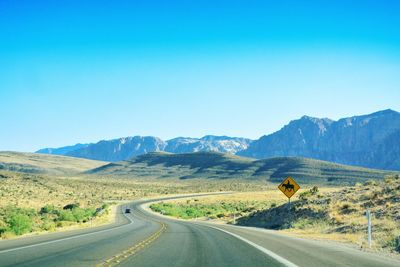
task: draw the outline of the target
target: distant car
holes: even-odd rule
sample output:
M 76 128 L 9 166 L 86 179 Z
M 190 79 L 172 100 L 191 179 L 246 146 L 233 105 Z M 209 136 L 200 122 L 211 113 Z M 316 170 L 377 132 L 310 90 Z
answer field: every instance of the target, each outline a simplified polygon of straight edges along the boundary
M 131 213 L 131 209 L 127 208 L 125 209 L 125 213 Z

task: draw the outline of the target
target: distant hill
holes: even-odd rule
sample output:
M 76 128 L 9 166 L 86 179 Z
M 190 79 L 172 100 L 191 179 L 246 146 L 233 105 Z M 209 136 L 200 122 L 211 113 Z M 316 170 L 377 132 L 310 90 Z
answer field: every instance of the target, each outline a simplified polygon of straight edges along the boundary
M 29 173 L 52 174 L 59 175 L 76 174 L 107 164 L 105 162 L 83 159 L 54 155 L 46 155 L 30 153 L 10 152 L 0 152 L 0 170 L 23 172 Z
M 250 144 L 248 148 L 238 152 L 237 154 L 243 156 L 261 159 L 265 158 L 283 156 L 294 156 L 312 158 L 345 164 L 374 168 L 400 170 L 400 113 L 389 109 L 367 115 L 345 118 L 335 121 L 328 119 L 322 119 L 305 116 L 297 120 L 292 121 L 280 130 L 272 134 L 264 136 Z
M 114 176 L 145 177 L 190 179 L 195 178 L 230 179 L 254 179 L 265 180 L 273 182 L 280 182 L 284 177 L 291 176 L 303 184 L 311 183 L 339 185 L 353 184 L 356 182 L 372 179 L 381 179 L 390 172 L 343 165 L 317 160 L 293 157 L 285 157 L 256 160 L 232 155 L 213 152 L 198 152 L 196 153 L 175 154 L 163 153 L 150 153 L 136 157 L 131 160 L 113 163 L 88 171 L 90 174 Z
M 183 153 L 203 151 L 212 151 L 235 154 L 239 151 L 247 148 L 251 142 L 251 139 L 222 136 L 215 136 L 209 135 L 202 138 L 196 138 L 180 137 L 165 141 L 153 136 L 140 136 L 128 137 L 111 140 L 104 140 L 94 144 L 88 144 L 71 146 L 59 148 L 41 149 L 35 153 L 56 154 L 75 157 L 114 162 L 130 159 L 130 158 L 150 152 L 156 152 L 163 151 L 173 153 Z

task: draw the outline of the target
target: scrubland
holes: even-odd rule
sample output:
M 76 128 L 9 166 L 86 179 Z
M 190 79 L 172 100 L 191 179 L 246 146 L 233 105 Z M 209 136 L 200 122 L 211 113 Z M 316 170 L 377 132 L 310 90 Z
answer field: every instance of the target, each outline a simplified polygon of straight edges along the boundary
M 196 198 L 155 203 L 150 206 L 154 211 L 184 219 L 213 220 L 221 222 L 246 226 L 253 226 L 278 230 L 290 234 L 309 238 L 333 240 L 351 243 L 363 249 L 368 249 L 367 236 L 367 219 L 365 215 L 368 209 L 373 215 L 372 250 L 400 253 L 400 179 L 398 175 L 388 176 L 382 181 L 369 181 L 352 186 L 328 188 L 309 187 L 301 190 L 293 197 L 290 206 L 284 195 L 274 187 L 262 192 L 249 192 L 209 197 Z

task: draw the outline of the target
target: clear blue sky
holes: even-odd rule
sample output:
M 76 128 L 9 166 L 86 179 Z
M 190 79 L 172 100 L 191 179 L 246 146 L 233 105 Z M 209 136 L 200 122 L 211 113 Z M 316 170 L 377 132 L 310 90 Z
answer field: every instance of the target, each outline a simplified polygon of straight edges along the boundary
M 198 137 L 208 134 L 239 136 L 254 138 L 276 131 L 290 120 L 306 115 L 335 119 L 390 108 L 400 111 L 400 5 L 398 1 L 232 1 L 108 1 L 24 1 L 2 0 L 0 4 L 0 150 L 32 151 L 44 147 L 54 147 L 133 135 L 153 135 L 166 139 L 178 136 Z

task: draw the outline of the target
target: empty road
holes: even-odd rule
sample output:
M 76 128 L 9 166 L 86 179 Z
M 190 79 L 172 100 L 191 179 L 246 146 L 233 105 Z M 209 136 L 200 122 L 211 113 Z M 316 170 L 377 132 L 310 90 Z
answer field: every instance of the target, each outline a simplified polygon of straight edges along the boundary
M 94 228 L 0 241 L 0 266 L 156 266 L 276 266 L 400 266 L 400 262 L 395 260 L 360 251 L 340 244 L 307 240 L 285 236 L 275 232 L 261 229 L 212 224 L 197 222 L 185 222 L 167 218 L 152 214 L 143 209 L 142 205 L 147 203 L 151 200 L 140 200 L 127 205 L 131 208 L 131 213 L 123 214 L 124 206 L 120 207 L 115 224 Z

